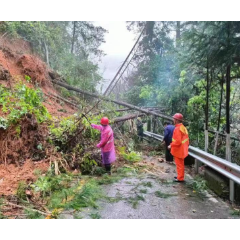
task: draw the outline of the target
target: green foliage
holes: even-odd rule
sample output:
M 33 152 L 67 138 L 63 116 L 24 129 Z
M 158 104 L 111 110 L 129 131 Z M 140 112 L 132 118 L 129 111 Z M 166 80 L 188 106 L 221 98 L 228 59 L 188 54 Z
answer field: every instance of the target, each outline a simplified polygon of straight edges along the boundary
M 54 139 L 54 141 L 63 144 L 65 144 L 68 138 L 68 136 L 67 134 L 63 134 L 67 132 L 72 135 L 76 131 L 75 116 L 70 116 L 61 119 L 60 123 L 56 124 L 52 123 L 49 127 L 50 129 L 50 133 L 51 139 Z
M 129 152 L 131 153 L 126 153 L 125 147 L 120 147 L 119 150 L 120 155 L 126 160 L 130 162 L 131 163 L 137 162 L 141 160 L 141 154 L 137 152 L 133 151 Z
M 80 164 L 80 167 L 83 174 L 88 174 L 92 172 L 95 165 L 96 166 L 97 166 L 97 162 L 95 160 L 91 159 L 90 153 L 86 153 L 86 155 L 85 153 Z
M 5 129 L 12 124 L 16 124 L 22 116 L 28 113 L 34 114 L 38 122 L 40 123 L 50 119 L 51 117 L 46 108 L 42 103 L 43 99 L 43 94 L 40 89 L 33 89 L 28 87 L 20 81 L 15 87 L 14 91 L 10 91 L 10 89 L 6 88 L 1 85 L 0 88 L 0 104 L 2 107 L 2 112 L 7 114 L 6 118 L 0 118 L 0 126 Z M 18 135 L 19 133 L 20 129 L 19 128 Z
M 104 185 L 111 184 L 117 182 L 122 179 L 122 176 L 113 176 L 115 175 L 109 176 L 108 174 L 104 174 L 102 178 L 97 180 L 97 183 L 100 185 Z
M 90 216 L 92 219 L 100 219 L 101 217 L 102 216 L 98 213 L 91 213 Z
M 140 184 L 146 187 L 152 188 L 152 182 L 143 182 Z
M 2 211 L 2 207 L 4 203 L 4 202 L 3 198 L 0 198 L 0 219 L 4 219 L 7 218 L 3 215 Z
M 45 176 L 40 176 L 35 183 L 31 185 L 31 186 L 35 192 L 40 192 L 41 196 L 45 197 L 50 196 L 51 196 L 53 192 L 61 190 L 63 188 L 68 188 L 70 183 L 72 179 L 72 176 L 68 174 L 63 174 L 55 176 L 52 176 L 51 173 L 47 173 L 49 174 Z
M 2 117 L 0 117 L 0 128 L 7 129 L 8 125 L 8 120 Z
M 25 79 L 27 82 L 31 82 L 31 77 L 27 75 L 25 75 Z
M 230 213 L 232 214 L 230 215 L 236 216 L 240 216 L 240 210 L 238 209 L 233 209 Z
M 90 22 L 80 21 L 66 22 L 62 21 L 58 22 L 46 21 L 19 21 L 11 22 L 6 21 L 1 23 L 0 30 L 1 33 L 6 33 L 14 39 L 17 38 L 22 38 L 30 43 L 35 52 L 36 52 L 55 70 L 64 76 L 68 83 L 89 91 L 96 92 L 96 86 L 102 78 L 101 77 L 98 72 L 98 67 L 92 59 L 96 58 L 100 59 L 104 54 L 102 50 L 99 49 L 100 45 L 104 42 L 104 35 L 106 30 L 101 27 L 97 27 Z M 30 81 L 27 75 L 25 80 Z
M 195 177 L 192 183 L 191 182 L 189 186 L 194 190 L 198 192 L 200 192 L 207 189 L 206 180 L 205 180 L 200 176 L 196 176 L 198 177 Z
M 23 200 L 25 201 L 27 200 L 26 189 L 27 191 L 27 186 L 26 182 L 22 181 L 20 181 L 18 185 L 17 192 L 16 194 L 19 200 Z
M 33 211 L 31 209 L 29 210 L 24 210 L 24 212 L 27 216 L 25 217 L 28 219 L 44 219 L 45 217 L 41 214 L 39 212 Z
M 158 152 L 154 150 L 155 151 L 150 151 L 149 154 L 149 156 L 154 156 L 158 155 Z
M 99 198 L 103 197 L 102 190 L 94 180 L 89 180 L 75 196 L 73 200 L 72 201 L 67 203 L 66 206 L 68 209 L 71 208 L 78 210 L 85 207 L 89 207 L 98 208 L 98 206 L 96 202 Z
M 149 86 L 150 85 L 146 85 L 141 88 L 141 92 L 139 96 L 141 98 L 148 100 L 152 98 L 153 96 L 153 87 Z
M 174 196 L 176 196 L 176 194 L 174 194 L 164 193 L 160 191 L 156 191 L 155 194 L 157 197 L 162 198 L 168 198 Z
M 83 219 L 83 218 L 80 214 L 76 213 L 73 214 L 74 219 Z
M 42 173 L 41 169 L 34 169 L 34 175 L 39 177 Z
M 103 167 L 97 166 L 94 168 L 94 174 L 98 176 L 100 176 L 106 173 L 105 169 Z
M 139 203 L 139 201 L 145 201 L 145 198 L 141 195 L 138 194 L 134 197 L 132 197 L 128 198 L 128 202 L 133 205 L 131 206 L 135 209 L 136 209 Z
M 147 189 L 140 189 L 139 192 L 145 194 L 147 193 Z
M 130 175 L 135 174 L 137 173 L 137 169 L 133 167 L 133 168 L 122 166 L 124 167 L 121 167 L 117 169 L 117 173 L 121 176 L 126 176 L 126 177 Z

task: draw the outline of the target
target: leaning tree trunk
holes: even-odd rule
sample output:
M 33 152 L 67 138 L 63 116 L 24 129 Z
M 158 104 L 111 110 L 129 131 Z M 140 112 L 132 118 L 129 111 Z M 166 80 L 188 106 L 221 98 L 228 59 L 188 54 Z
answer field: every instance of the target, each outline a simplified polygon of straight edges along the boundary
M 216 137 L 214 149 L 214 155 L 216 155 L 217 146 L 218 142 L 219 132 L 220 126 L 221 114 L 222 106 L 223 90 L 224 76 L 222 73 L 221 86 L 221 93 L 220 97 L 219 110 L 218 122 L 216 134 Z
M 45 38 L 43 42 L 44 43 L 44 47 L 45 51 L 46 61 L 48 65 L 49 66 L 50 66 L 49 61 L 49 52 L 48 47 L 46 43 Z
M 76 21 L 71 22 L 73 23 L 73 30 L 72 41 L 71 50 L 71 54 L 73 54 L 74 48 L 75 39 L 76 27 Z
M 229 65 L 227 66 L 226 81 L 226 135 L 227 133 L 226 140 L 226 159 L 229 161 L 231 161 L 231 157 L 230 140 L 230 76 L 231 66 Z
M 176 47 L 179 47 L 180 45 L 180 41 L 181 27 L 180 21 L 177 21 L 176 32 Z
M 231 155 L 231 147 L 230 130 L 230 76 L 231 66 L 229 65 L 227 66 L 226 81 L 226 136 L 226 160 L 232 162 Z M 233 201 L 234 201 L 234 183 L 231 179 L 230 181 L 230 200 Z
M 209 110 L 209 87 L 210 89 L 209 84 L 209 66 L 207 62 L 207 71 L 206 80 L 207 84 L 206 91 L 206 99 L 205 114 L 205 151 L 208 152 L 208 118 L 209 114 L 208 116 Z

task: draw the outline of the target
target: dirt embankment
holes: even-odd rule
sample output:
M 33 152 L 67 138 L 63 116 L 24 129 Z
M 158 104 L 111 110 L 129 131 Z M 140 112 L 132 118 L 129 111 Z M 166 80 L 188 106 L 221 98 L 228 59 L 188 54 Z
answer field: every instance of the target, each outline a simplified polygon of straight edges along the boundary
M 36 168 L 45 172 L 49 166 L 49 161 L 48 157 L 52 150 L 48 152 L 47 143 L 44 152 L 40 149 L 36 151 L 36 146 L 40 143 L 44 145 L 46 142 L 46 137 L 48 134 L 47 128 L 43 125 L 36 124 L 34 117 L 29 115 L 22 119 L 20 123 L 21 127 L 21 138 L 17 137 L 16 134 L 15 129 L 10 127 L 7 131 L 0 130 L 0 156 L 2 164 L 0 164 L 0 195 L 10 195 L 15 193 L 19 182 L 24 181 L 30 182 L 36 179 L 34 172 Z M 51 96 L 51 94 L 59 96 L 59 92 L 54 87 L 51 81 L 49 74 L 50 69 L 47 66 L 38 56 L 32 54 L 32 52 L 30 44 L 22 40 L 16 40 L 12 42 L 9 39 L 0 39 L 0 84 L 6 87 L 13 89 L 14 85 L 20 81 L 24 82 L 28 87 L 33 88 L 37 86 L 41 88 L 45 96 L 45 99 L 43 103 L 53 117 L 58 118 L 71 115 L 77 111 L 75 107 Z M 1 111 L 1 105 L 0 107 L 0 116 L 5 116 L 6 114 Z M 27 81 L 25 76 L 29 76 L 31 80 Z M 31 157 L 35 156 L 35 160 Z

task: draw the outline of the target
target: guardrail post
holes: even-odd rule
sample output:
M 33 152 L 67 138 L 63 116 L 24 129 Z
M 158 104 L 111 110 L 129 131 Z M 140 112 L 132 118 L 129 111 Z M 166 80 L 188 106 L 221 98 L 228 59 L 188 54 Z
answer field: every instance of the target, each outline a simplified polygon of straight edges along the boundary
M 198 160 L 196 159 L 195 158 L 195 163 L 194 167 L 195 169 L 195 173 L 198 174 L 199 172 L 199 168 L 200 164 Z
M 208 152 L 209 139 L 208 134 L 208 130 L 203 131 L 205 132 L 205 151 Z
M 230 135 L 229 132 L 226 136 L 226 160 L 232 162 L 231 157 L 231 142 Z M 235 196 L 234 189 L 234 182 L 231 180 L 229 180 L 229 188 L 230 194 L 229 198 L 231 202 L 232 201 L 233 203 L 234 199 L 234 194 Z

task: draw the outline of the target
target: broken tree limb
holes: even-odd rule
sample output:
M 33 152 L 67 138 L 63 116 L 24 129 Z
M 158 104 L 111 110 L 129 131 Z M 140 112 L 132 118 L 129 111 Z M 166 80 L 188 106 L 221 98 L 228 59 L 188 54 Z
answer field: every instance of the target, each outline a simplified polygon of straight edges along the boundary
M 46 213 L 39 210 L 33 209 L 23 206 L 15 204 L 9 202 L 5 202 L 6 205 L 8 205 L 19 208 L 25 209 L 25 210 L 37 212 L 41 214 L 46 216 L 50 214 L 51 213 Z
M 104 111 L 100 111 L 93 114 L 94 115 L 104 114 L 106 113 L 117 112 L 132 111 L 135 109 L 127 108 L 123 108 L 121 109 L 112 110 Z M 140 108 L 147 109 L 150 111 L 160 111 L 165 110 L 157 107 L 142 107 Z
M 144 113 L 137 113 L 135 114 L 131 114 L 120 117 L 114 118 L 112 122 L 114 123 L 118 123 L 124 121 L 125 121 L 139 117 L 143 116 L 146 114 Z
M 125 102 L 113 100 L 104 96 L 99 95 L 94 93 L 90 93 L 88 92 L 77 88 L 69 85 L 62 82 L 56 81 L 57 80 L 52 80 L 52 82 L 69 90 L 81 93 L 95 98 L 110 102 L 114 103 L 118 105 L 124 106 L 125 107 L 134 109 L 140 112 L 142 112 L 151 115 L 163 118 L 168 120 L 173 121 L 173 118 L 169 116 L 145 109 L 143 109 L 139 107 L 129 104 Z
M 131 111 L 132 109 L 127 108 L 123 108 L 121 109 L 112 110 L 104 111 L 100 111 L 93 114 L 93 115 L 97 115 L 102 114 L 114 112 L 118 112 Z
M 61 97 L 53 94 L 51 93 L 47 94 L 46 92 L 45 95 L 51 98 L 56 98 L 69 104 L 77 108 L 78 108 L 80 107 L 76 105 L 76 104 L 69 101 L 68 100 Z

